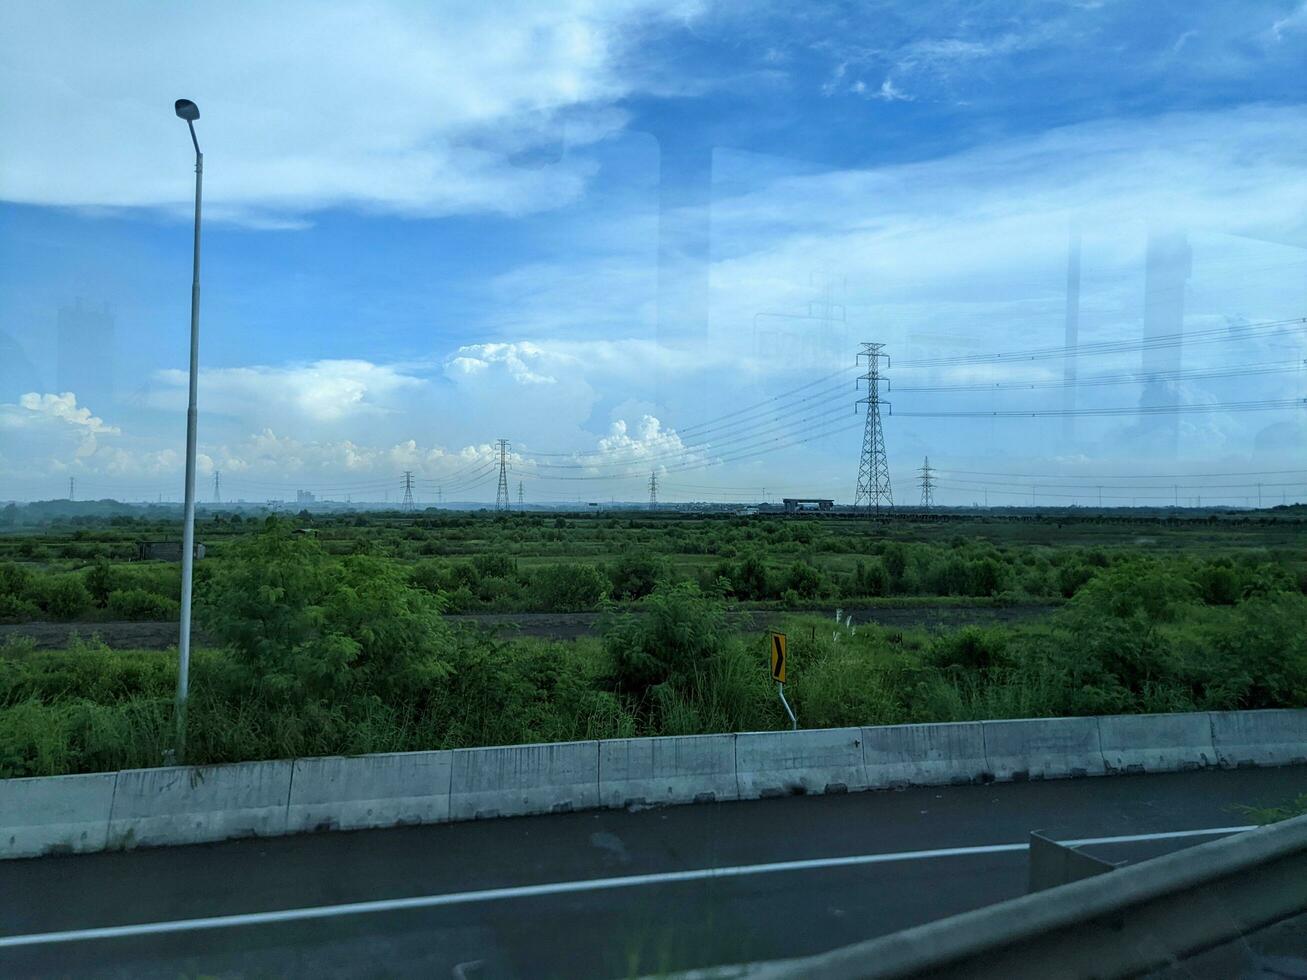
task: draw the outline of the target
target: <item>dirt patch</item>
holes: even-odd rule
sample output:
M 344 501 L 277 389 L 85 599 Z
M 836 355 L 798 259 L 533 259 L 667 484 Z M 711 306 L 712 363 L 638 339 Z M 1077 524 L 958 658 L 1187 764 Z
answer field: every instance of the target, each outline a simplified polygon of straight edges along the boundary
M 73 634 L 87 639 L 94 635 L 112 649 L 170 649 L 177 645 L 178 626 L 177 622 L 39 622 L 0 625 L 0 644 L 13 635 L 33 638 L 38 649 L 66 649 Z M 915 606 L 844 609 L 844 616 L 852 615 L 854 624 L 873 623 L 897 628 L 932 627 L 955 627 L 963 625 L 1009 623 L 1047 616 L 1056 606 L 1032 604 L 1001 607 Z M 502 638 L 513 635 L 566 641 L 597 634 L 598 612 L 571 613 L 515 613 L 452 615 L 445 618 L 452 623 L 489 629 Z M 730 610 L 727 617 L 733 628 L 743 631 L 760 631 L 780 623 L 785 617 L 798 613 L 821 615 L 833 620 L 835 609 L 831 608 L 784 611 L 766 610 Z M 211 645 L 210 639 L 197 629 L 192 640 L 195 646 Z
M 0 625 L 0 644 L 10 637 L 27 637 L 34 640 L 38 649 L 65 649 L 74 634 L 84 639 L 96 636 L 112 649 L 168 649 L 177 645 L 179 627 L 177 622 L 154 622 L 110 621 L 106 622 L 36 622 Z M 195 646 L 205 645 L 209 639 L 198 629 L 191 640 Z

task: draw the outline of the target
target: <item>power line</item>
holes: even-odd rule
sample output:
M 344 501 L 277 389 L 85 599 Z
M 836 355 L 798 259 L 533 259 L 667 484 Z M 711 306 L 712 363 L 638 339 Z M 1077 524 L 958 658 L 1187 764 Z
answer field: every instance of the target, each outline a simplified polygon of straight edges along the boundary
M 1061 357 L 1071 354 L 1082 356 L 1112 353 L 1125 353 L 1184 345 L 1189 346 L 1235 339 L 1246 339 L 1250 334 L 1265 335 L 1287 332 L 1286 327 L 1307 325 L 1307 317 L 1291 318 L 1173 333 L 1135 340 L 1119 341 L 1108 341 L 1070 346 L 1038 348 L 984 354 L 948 356 L 901 361 L 900 366 L 925 367 L 983 363 L 993 361 L 1032 360 Z M 1241 337 L 1231 337 L 1236 331 Z

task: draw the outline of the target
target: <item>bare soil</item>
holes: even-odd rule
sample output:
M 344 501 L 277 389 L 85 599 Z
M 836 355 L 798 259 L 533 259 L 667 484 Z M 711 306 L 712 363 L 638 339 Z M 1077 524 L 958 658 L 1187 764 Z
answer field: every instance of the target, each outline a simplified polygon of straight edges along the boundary
M 177 622 L 110 621 L 106 622 L 32 622 L 20 624 L 0 624 L 0 644 L 13 635 L 35 639 L 37 649 L 61 649 L 67 647 L 72 635 L 88 638 L 94 635 L 112 649 L 165 649 L 176 646 L 178 634 Z M 982 606 L 886 606 L 844 609 L 844 616 L 852 615 L 854 624 L 873 623 L 897 628 L 932 627 L 955 627 L 963 625 L 1009 623 L 1047 616 L 1057 607 L 1043 604 L 1027 604 L 1002 607 Z M 592 612 L 568 613 L 513 613 L 453 615 L 446 617 L 450 622 L 489 629 L 502 637 L 515 635 L 548 639 L 568 640 L 595 635 L 599 614 Z M 733 610 L 727 613 L 733 626 L 742 631 L 761 631 L 798 612 L 834 617 L 835 607 L 798 610 Z M 192 641 L 197 646 L 210 645 L 210 639 L 197 630 Z

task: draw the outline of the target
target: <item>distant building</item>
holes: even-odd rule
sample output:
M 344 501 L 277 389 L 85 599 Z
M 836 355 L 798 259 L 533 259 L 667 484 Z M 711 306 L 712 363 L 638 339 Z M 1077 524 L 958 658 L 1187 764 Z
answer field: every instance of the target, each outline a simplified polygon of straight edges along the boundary
M 171 561 L 180 562 L 182 557 L 182 541 L 163 541 L 161 542 L 137 542 L 137 559 L 142 561 L 149 560 Z M 205 555 L 205 545 L 197 542 L 194 546 L 194 559 L 202 559 Z
M 296 502 L 300 504 L 311 504 L 316 501 L 316 497 L 313 492 L 302 490 L 297 490 L 296 497 Z
M 792 513 L 814 511 L 824 512 L 834 510 L 834 499 L 816 498 L 783 498 L 783 503 L 786 513 Z

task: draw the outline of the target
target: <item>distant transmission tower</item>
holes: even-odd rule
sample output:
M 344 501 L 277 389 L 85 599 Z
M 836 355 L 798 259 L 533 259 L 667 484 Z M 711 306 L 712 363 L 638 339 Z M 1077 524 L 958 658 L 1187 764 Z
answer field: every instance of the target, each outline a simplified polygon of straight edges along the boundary
M 214 477 L 213 498 L 213 504 L 221 504 L 220 477 L 220 471 L 215 471 Z
M 413 476 L 412 471 L 404 471 L 403 478 L 403 496 L 401 505 L 401 509 L 405 511 L 412 511 L 415 507 L 413 493 Z
M 649 507 L 652 511 L 657 509 L 657 478 L 656 471 L 651 471 L 649 482 Z
M 500 439 L 496 441 L 499 448 L 499 469 L 497 495 L 495 507 L 496 511 L 509 511 L 509 495 L 507 477 L 507 454 L 509 446 L 508 440 Z
M 68 499 L 71 501 L 75 499 L 75 477 L 69 477 L 69 486 Z
M 524 485 L 523 481 L 519 481 L 517 493 L 517 499 L 520 511 L 524 506 Z
M 884 403 L 879 394 L 880 375 L 878 362 L 884 357 L 888 368 L 890 359 L 883 351 L 884 343 L 863 343 L 857 359 L 867 358 L 866 374 L 859 377 L 859 383 L 865 382 L 867 387 L 866 397 L 858 400 L 855 406 L 867 402 L 866 419 L 854 506 L 864 505 L 879 514 L 882 506 L 893 508 L 893 502 L 881 421 L 880 406 Z
M 921 506 L 924 511 L 928 511 L 934 506 L 933 493 L 934 485 L 932 468 L 930 467 L 928 457 L 925 457 L 923 465 L 920 469 L 921 501 Z

